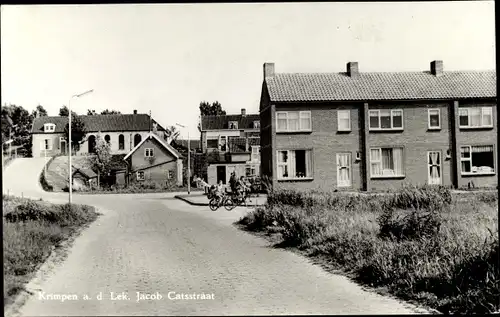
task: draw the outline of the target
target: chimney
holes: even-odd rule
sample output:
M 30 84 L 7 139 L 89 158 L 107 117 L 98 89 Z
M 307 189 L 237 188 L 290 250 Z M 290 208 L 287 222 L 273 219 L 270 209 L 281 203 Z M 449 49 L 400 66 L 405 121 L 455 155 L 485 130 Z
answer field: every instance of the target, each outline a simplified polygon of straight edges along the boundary
M 137 110 L 133 110 L 133 114 L 137 114 Z
M 241 108 L 241 114 L 242 116 L 246 116 L 246 109 L 245 108 Z
M 439 76 L 443 75 L 443 61 L 439 60 L 434 60 L 436 61 L 432 61 L 430 67 L 431 65 L 431 71 L 432 75 Z
M 264 68 L 264 79 L 268 77 L 274 77 L 275 72 L 274 63 L 264 63 L 263 70 Z
M 347 72 L 348 76 L 352 77 L 356 77 L 359 75 L 359 71 L 358 62 L 348 62 L 347 65 Z

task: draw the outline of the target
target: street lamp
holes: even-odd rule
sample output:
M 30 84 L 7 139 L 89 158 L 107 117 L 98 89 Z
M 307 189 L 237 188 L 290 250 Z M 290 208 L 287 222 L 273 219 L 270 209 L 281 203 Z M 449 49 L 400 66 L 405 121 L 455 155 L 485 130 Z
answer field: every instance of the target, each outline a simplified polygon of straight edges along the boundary
M 92 89 L 82 93 L 73 95 L 70 99 L 68 105 L 69 129 L 69 138 L 68 142 L 69 144 L 69 157 L 68 161 L 69 169 L 69 206 L 71 209 L 72 197 L 72 135 L 71 124 L 72 120 L 71 107 L 71 100 L 74 98 L 78 98 L 93 92 L 93 89 Z
M 187 131 L 188 145 L 188 179 L 187 183 L 188 187 L 188 194 L 190 194 L 190 185 L 191 177 L 190 160 L 190 145 L 189 130 Z M 184 128 L 188 128 L 187 126 L 176 123 L 177 126 Z

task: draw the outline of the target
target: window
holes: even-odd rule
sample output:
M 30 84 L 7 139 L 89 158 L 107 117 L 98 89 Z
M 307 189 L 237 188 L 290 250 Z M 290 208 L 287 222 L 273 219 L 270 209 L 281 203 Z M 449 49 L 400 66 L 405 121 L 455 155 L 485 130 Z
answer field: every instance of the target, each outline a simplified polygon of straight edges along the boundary
M 472 128 L 489 127 L 493 127 L 493 107 L 477 107 L 473 108 L 459 108 L 459 120 L 460 128 Z
M 254 121 L 253 124 L 253 128 L 256 129 L 260 129 L 260 121 Z
M 229 129 L 238 129 L 238 122 L 236 121 L 229 121 L 228 125 L 229 127 Z
M 290 132 L 307 131 L 311 131 L 312 127 L 311 118 L 311 111 L 280 111 L 276 113 L 277 127 L 277 132 Z
M 138 171 L 136 172 L 137 180 L 141 181 L 145 180 L 145 175 L 144 171 Z
M 211 148 L 218 149 L 219 147 L 219 138 L 217 137 L 211 137 L 207 139 L 207 148 Z
M 125 143 L 124 136 L 125 135 L 121 134 L 119 136 L 119 150 L 124 150 L 125 146 L 124 147 Z
M 52 150 L 52 139 L 44 139 L 41 145 L 41 149 L 46 151 L 48 150 Z
M 105 135 L 104 139 L 109 145 L 110 141 L 110 135 Z
M 350 110 L 339 110 L 337 111 L 338 119 L 338 131 L 349 131 L 351 130 L 350 119 Z
M 136 134 L 134 137 L 134 147 L 138 145 L 141 142 L 142 138 L 140 134 Z
M 337 156 L 337 186 L 340 187 L 347 187 L 351 186 L 351 153 L 338 153 Z
M 227 136 L 220 136 L 220 140 L 219 147 L 220 151 L 227 151 Z
M 428 128 L 431 129 L 440 129 L 440 109 L 428 109 Z
M 168 170 L 167 173 L 167 179 L 173 179 L 174 177 L 174 171 L 170 170 Z
M 377 110 L 369 110 L 369 122 L 370 130 L 403 130 L 403 110 L 399 109 L 396 110 L 381 109 Z
M 461 146 L 461 173 L 466 175 L 469 174 L 473 175 L 484 174 L 494 174 L 494 156 L 493 145 L 487 146 Z
M 145 148 L 145 157 L 153 157 L 154 155 L 154 149 L 152 148 Z
M 396 147 L 394 148 L 372 148 L 370 151 L 371 177 L 379 177 L 404 176 L 403 155 L 403 147 Z
M 260 160 L 260 146 L 251 146 L 251 160 L 252 162 L 256 162 Z
M 45 125 L 44 123 L 44 132 L 54 132 L 55 130 L 55 124 L 50 123 L 46 123 Z
M 247 165 L 245 169 L 245 175 L 246 177 L 255 176 L 256 174 L 256 170 L 255 166 Z
M 312 152 L 309 150 L 282 150 L 278 152 L 278 160 L 277 164 L 278 168 L 278 179 L 291 179 L 312 178 Z

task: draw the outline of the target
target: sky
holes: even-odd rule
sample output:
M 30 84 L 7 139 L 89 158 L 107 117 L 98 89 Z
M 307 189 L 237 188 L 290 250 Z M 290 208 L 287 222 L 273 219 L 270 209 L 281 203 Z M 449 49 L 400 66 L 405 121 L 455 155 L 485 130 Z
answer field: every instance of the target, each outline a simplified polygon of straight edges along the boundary
M 52 115 L 57 115 L 60 107 L 67 104 L 71 96 L 93 88 L 93 92 L 71 102 L 72 110 L 85 115 L 88 108 L 99 112 L 107 108 L 127 113 L 150 113 L 164 127 L 179 123 L 188 127 L 180 128 L 182 137 L 198 138 L 199 102 L 204 101 L 219 101 L 228 114 L 240 113 L 242 107 L 249 113 L 258 113 L 264 62 L 274 62 L 276 72 L 343 72 L 348 61 L 358 61 L 360 71 L 427 71 L 432 60 L 443 60 L 445 70 L 481 70 L 496 69 L 494 1 L 437 2 L 382 2 L 265 3 L 152 4 L 78 5 L 38 5 L 1 6 L 1 103 L 21 105 L 31 112 L 39 103 Z

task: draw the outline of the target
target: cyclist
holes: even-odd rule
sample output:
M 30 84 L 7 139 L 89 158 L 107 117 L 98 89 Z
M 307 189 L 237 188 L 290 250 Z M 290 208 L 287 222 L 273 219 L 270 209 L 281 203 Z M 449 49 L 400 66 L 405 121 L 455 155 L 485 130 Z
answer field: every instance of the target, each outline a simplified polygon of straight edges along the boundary
M 217 199 L 219 204 L 221 202 L 223 197 L 224 197 L 225 193 L 225 191 L 224 186 L 222 181 L 221 179 L 215 188 L 215 196 Z
M 240 199 L 244 199 L 245 192 L 248 190 L 248 187 L 245 182 L 244 177 L 245 176 L 241 176 L 236 185 L 236 197 Z

